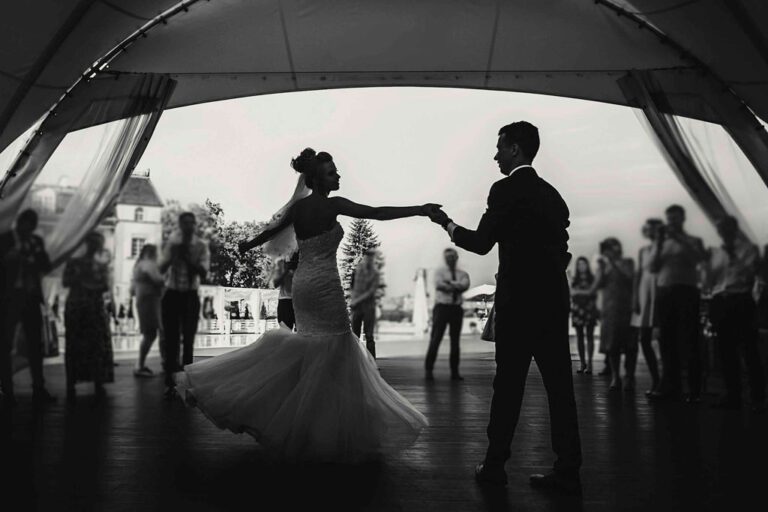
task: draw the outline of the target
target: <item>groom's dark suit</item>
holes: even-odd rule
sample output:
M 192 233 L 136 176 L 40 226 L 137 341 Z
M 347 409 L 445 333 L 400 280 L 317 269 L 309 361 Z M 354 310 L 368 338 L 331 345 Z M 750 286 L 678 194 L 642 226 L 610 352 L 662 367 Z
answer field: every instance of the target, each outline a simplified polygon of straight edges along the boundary
M 497 367 L 488 430 L 489 444 L 487 464 L 503 464 L 510 456 L 510 445 L 519 416 L 525 384 L 531 360 L 535 359 L 548 394 L 553 448 L 558 458 L 554 470 L 561 473 L 577 472 L 581 464 L 581 451 L 571 369 L 568 324 L 570 295 L 565 271 L 571 257 L 568 248 L 569 209 L 557 190 L 539 176 L 532 167 L 526 166 L 517 169 L 509 176 L 493 184 L 488 199 L 488 208 L 475 232 L 456 226 L 452 235 L 455 245 L 479 254 L 487 254 L 495 244 L 499 243 L 499 272 L 495 299 L 496 315 L 495 331 Z

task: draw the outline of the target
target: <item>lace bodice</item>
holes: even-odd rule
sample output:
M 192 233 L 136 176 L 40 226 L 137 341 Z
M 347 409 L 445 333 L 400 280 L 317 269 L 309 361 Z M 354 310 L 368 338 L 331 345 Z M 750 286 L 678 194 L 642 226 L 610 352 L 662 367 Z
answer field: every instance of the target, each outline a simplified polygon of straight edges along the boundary
M 341 225 L 337 222 L 332 229 L 324 233 L 298 242 L 299 252 L 299 263 L 293 279 L 293 302 L 298 332 L 306 335 L 344 334 L 350 331 L 347 307 L 338 270 L 336 255 L 338 247 L 344 235 Z

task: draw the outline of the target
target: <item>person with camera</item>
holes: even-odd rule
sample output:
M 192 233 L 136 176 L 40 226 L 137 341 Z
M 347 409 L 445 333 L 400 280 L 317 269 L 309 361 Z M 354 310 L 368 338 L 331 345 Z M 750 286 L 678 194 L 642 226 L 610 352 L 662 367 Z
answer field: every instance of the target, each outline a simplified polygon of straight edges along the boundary
M 171 236 L 164 248 L 159 271 L 165 275 L 166 289 L 161 302 L 162 320 L 164 336 L 161 341 L 163 346 L 165 379 L 166 383 L 165 399 L 173 399 L 176 395 L 173 374 L 181 370 L 183 365 L 190 365 L 193 361 L 194 341 L 199 321 L 200 303 L 198 292 L 202 280 L 206 277 L 210 267 L 210 255 L 208 243 L 196 235 L 197 222 L 194 213 L 184 212 L 178 216 L 178 232 Z M 180 347 L 183 343 L 183 352 L 181 364 L 179 360 Z
M 686 403 L 698 403 L 700 399 L 702 378 L 699 317 L 700 313 L 700 298 L 698 265 L 703 262 L 707 254 L 701 239 L 687 233 L 684 228 L 686 214 L 682 206 L 672 205 L 666 209 L 666 224 L 658 227 L 656 239 L 651 252 L 652 270 L 657 273 L 657 310 L 659 321 L 659 340 L 662 362 L 661 384 L 658 389 L 649 394 L 651 400 L 666 400 L 680 398 L 682 388 L 682 376 L 681 353 L 687 357 L 688 369 L 688 392 Z
M 43 304 L 42 277 L 51 270 L 51 264 L 42 238 L 34 233 L 38 224 L 38 215 L 34 210 L 28 209 L 20 213 L 12 230 L 0 234 L 0 384 L 3 406 L 12 407 L 16 405 L 13 378 L 13 357 L 15 336 L 18 324 L 23 328 L 25 343 L 15 348 L 27 357 L 32 377 L 34 398 L 36 402 L 48 403 L 55 401 L 55 397 L 46 390 L 43 371 L 43 353 L 41 304 Z

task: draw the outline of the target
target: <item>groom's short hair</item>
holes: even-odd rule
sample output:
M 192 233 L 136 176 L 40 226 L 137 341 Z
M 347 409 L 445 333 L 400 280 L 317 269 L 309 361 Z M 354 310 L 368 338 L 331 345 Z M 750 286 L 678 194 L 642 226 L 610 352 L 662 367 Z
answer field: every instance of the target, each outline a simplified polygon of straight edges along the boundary
M 518 121 L 502 127 L 497 134 L 500 136 L 504 135 L 506 144 L 517 143 L 524 153 L 529 159 L 533 160 L 538 152 L 540 146 L 540 142 L 538 130 L 535 126 L 528 122 L 524 121 Z

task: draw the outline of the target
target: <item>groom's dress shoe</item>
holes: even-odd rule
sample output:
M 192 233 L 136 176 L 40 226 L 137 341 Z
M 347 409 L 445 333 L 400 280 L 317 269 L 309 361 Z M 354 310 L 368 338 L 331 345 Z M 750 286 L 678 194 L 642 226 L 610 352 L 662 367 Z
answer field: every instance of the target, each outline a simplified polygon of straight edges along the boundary
M 434 376 L 432 371 L 426 371 L 425 374 L 425 380 L 430 382 L 434 381 Z
M 582 492 L 580 479 L 578 475 L 572 476 L 566 476 L 554 472 L 546 474 L 535 474 L 530 476 L 530 483 L 532 487 L 548 491 L 551 491 L 569 495 L 581 496 Z
M 504 466 L 488 465 L 486 462 L 479 464 L 475 467 L 475 478 L 478 483 L 484 485 L 503 486 L 507 486 L 507 475 L 503 467 Z

